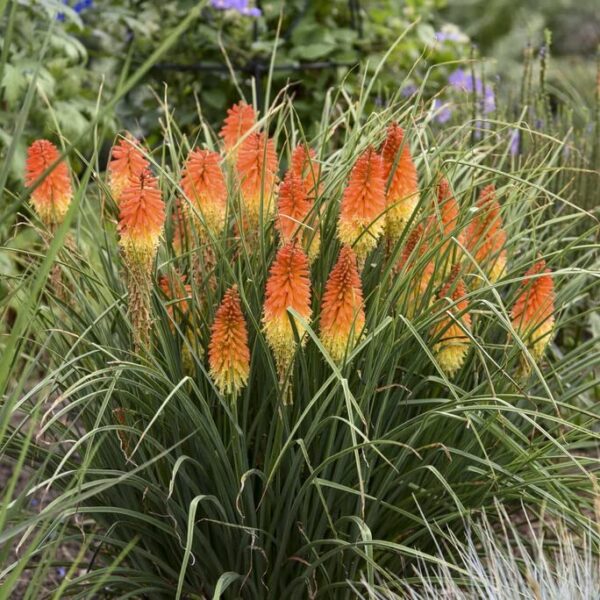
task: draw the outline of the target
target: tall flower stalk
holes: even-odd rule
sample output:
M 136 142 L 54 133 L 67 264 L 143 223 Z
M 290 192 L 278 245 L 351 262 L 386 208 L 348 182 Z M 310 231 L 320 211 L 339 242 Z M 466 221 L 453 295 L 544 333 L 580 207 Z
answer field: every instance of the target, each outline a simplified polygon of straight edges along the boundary
M 352 170 L 342 199 L 338 224 L 338 237 L 342 243 L 353 247 L 361 268 L 365 261 L 368 254 L 375 248 L 384 228 L 385 194 L 384 163 L 380 155 L 376 153 L 373 147 L 369 147 L 357 160 Z
M 536 361 L 541 359 L 551 339 L 554 326 L 554 304 L 555 298 L 554 285 L 550 269 L 547 268 L 545 260 L 541 257 L 525 274 L 521 287 L 521 291 L 516 300 L 511 312 L 512 324 L 515 330 L 524 340 L 528 349 Z
M 257 234 L 261 216 L 264 221 L 268 220 L 275 207 L 275 196 L 277 180 L 278 159 L 276 154 L 274 140 L 267 138 L 265 133 L 254 132 L 249 134 L 239 147 L 236 164 L 236 173 L 239 186 L 242 207 L 244 228 L 251 233 Z
M 322 300 L 320 320 L 320 337 L 324 347 L 336 362 L 341 362 L 346 354 L 354 348 L 364 327 L 365 319 L 361 281 L 357 266 L 357 259 L 352 249 L 345 245 L 341 251 L 337 262 L 330 274 L 326 284 Z
M 223 139 L 224 151 L 235 160 L 239 144 L 244 136 L 256 126 L 257 116 L 254 108 L 243 101 L 240 101 L 227 110 L 227 115 L 225 119 L 219 135 Z
M 235 398 L 247 383 L 250 369 L 250 352 L 248 344 L 248 332 L 242 309 L 241 302 L 237 286 L 233 286 L 226 293 L 220 306 L 217 311 L 211 331 L 209 350 L 209 358 L 210 374 L 219 390 L 223 394 L 229 395 Z
M 32 143 L 27 152 L 25 178 L 26 187 L 36 186 L 31 193 L 30 202 L 43 224 L 51 230 L 62 222 L 67 212 L 73 196 L 71 181 L 68 165 L 64 159 L 57 163 L 60 158 L 60 153 L 54 144 L 47 140 L 42 139 Z M 57 162 L 52 170 L 45 174 L 45 171 Z
M 385 179 L 387 183 L 386 201 L 387 209 L 385 219 L 385 231 L 392 244 L 399 239 L 407 223 L 412 216 L 419 202 L 419 192 L 417 172 L 403 128 L 394 122 L 388 127 L 386 139 L 382 148 L 382 154 L 385 170 Z
M 266 285 L 266 293 L 263 314 L 263 322 L 266 339 L 274 355 L 280 379 L 282 383 L 291 364 L 297 347 L 294 331 L 294 326 L 302 344 L 304 340 L 305 329 L 303 324 L 287 311 L 292 308 L 308 323 L 311 318 L 311 297 L 308 258 L 296 242 L 289 242 L 278 251 L 270 270 Z M 285 398 L 289 400 L 286 393 Z
M 470 339 L 467 333 L 471 328 L 471 317 L 468 311 L 467 289 L 462 279 L 458 278 L 458 264 L 453 269 L 448 281 L 443 285 L 438 295 L 438 299 L 449 304 L 442 319 L 432 328 L 432 337 L 437 340 L 434 344 L 433 349 L 440 367 L 449 377 L 453 377 L 462 366 L 470 347 Z
M 138 177 L 140 173 L 149 168 L 149 164 L 138 141 L 131 134 L 127 134 L 112 148 L 111 155 L 111 159 L 107 167 L 109 187 L 114 200 L 119 206 L 123 190 L 129 185 L 131 179 Z
M 127 273 L 129 316 L 132 324 L 134 345 L 136 351 L 149 348 L 151 325 L 151 304 L 152 270 L 165 219 L 165 211 L 157 179 L 146 169 L 136 177 L 132 178 L 121 194 L 119 224 L 120 244 Z
M 496 198 L 494 185 L 490 184 L 482 190 L 476 205 L 477 212 L 466 230 L 466 247 L 486 274 L 491 283 L 497 282 L 505 271 L 507 259 L 505 246 L 507 237 L 503 225 L 500 206 Z M 480 278 L 476 278 L 474 282 L 479 282 Z

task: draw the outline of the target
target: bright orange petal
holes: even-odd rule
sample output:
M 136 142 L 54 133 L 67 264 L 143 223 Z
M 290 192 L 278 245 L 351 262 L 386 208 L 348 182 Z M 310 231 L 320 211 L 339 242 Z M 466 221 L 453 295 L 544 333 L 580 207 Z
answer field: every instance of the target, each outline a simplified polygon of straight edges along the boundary
M 338 261 L 331 272 L 326 284 L 322 302 L 320 321 L 321 340 L 333 359 L 338 362 L 342 360 L 346 352 L 353 349 L 364 326 L 365 320 L 361 282 L 357 266 L 356 256 L 350 247 L 344 246 L 341 251 Z
M 237 395 L 246 384 L 249 376 L 250 366 L 250 353 L 248 343 L 248 334 L 245 320 L 243 314 L 239 294 L 236 285 L 227 291 L 215 317 L 211 332 L 209 350 L 209 362 L 211 375 L 222 394 L 230 394 Z
M 62 160 L 39 183 L 31 195 L 31 203 L 42 221 L 47 225 L 54 225 L 62 222 L 71 202 L 73 196 L 69 171 L 66 161 Z M 46 170 L 59 159 L 60 154 L 55 145 L 46 140 L 37 140 L 28 148 L 26 161 L 25 184 L 29 187 L 37 183 Z

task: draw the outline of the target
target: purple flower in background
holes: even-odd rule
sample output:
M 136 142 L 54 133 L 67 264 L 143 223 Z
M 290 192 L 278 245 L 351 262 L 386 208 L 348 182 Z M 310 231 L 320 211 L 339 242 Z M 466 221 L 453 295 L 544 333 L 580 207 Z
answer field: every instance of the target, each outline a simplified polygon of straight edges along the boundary
M 216 9 L 221 10 L 233 10 L 245 16 L 258 17 L 262 14 L 259 8 L 252 8 L 248 6 L 248 0 L 211 0 L 211 6 Z
M 80 0 L 72 6 L 72 10 L 78 14 L 80 14 L 87 9 L 92 8 L 93 4 L 93 0 Z M 59 13 L 56 18 L 58 21 L 65 22 L 65 13 Z M 70 6 L 69 0 L 63 0 L 62 3 L 66 6 Z
M 519 154 L 520 148 L 520 129 L 512 129 L 510 139 L 510 147 L 509 149 L 511 156 L 515 157 Z
M 437 41 L 442 43 L 447 41 L 458 42 L 463 41 L 463 36 L 457 31 L 439 31 L 435 33 L 435 37 Z
M 412 96 L 418 92 L 418 88 L 415 84 L 409 83 L 402 87 L 400 92 L 403 97 L 408 97 Z
M 449 121 L 452 115 L 452 111 L 451 107 L 449 103 L 443 103 L 439 98 L 433 99 L 432 108 L 435 114 L 435 118 L 438 123 L 443 124 Z
M 58 567 L 56 570 L 57 574 L 61 579 L 65 577 L 66 573 L 66 571 L 65 567 Z
M 484 86 L 482 80 L 478 77 L 473 77 L 473 74 L 468 72 L 461 68 L 458 68 L 449 75 L 448 79 L 448 83 L 456 89 L 470 93 L 474 92 L 482 98 L 482 109 L 485 115 L 494 111 L 496 107 L 495 102 L 495 94 L 492 86 L 488 84 Z
M 491 85 L 487 84 L 485 88 L 483 99 L 483 110 L 485 114 L 487 114 L 494 111 L 496 107 L 495 100 L 495 96 L 494 91 Z

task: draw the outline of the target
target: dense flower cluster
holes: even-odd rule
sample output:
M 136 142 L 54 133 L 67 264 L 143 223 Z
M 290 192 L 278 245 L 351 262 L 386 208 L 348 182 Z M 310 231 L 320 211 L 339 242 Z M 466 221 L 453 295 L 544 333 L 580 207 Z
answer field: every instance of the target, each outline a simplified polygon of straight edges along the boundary
M 184 163 L 180 182 L 171 198 L 167 238 L 172 241 L 173 263 L 163 262 L 158 280 L 153 272 L 166 218 L 162 188 L 140 143 L 126 133 L 113 148 L 108 166 L 108 189 L 117 206 L 119 243 L 127 276 L 129 313 L 136 350 L 150 349 L 152 342 L 152 292 L 157 280 L 173 334 L 182 331 L 185 348 L 198 348 L 195 361 L 204 353 L 197 340 L 206 318 L 214 309 L 207 360 L 214 387 L 227 396 L 237 397 L 250 379 L 250 336 L 262 334 L 272 353 L 282 386 L 290 381 L 294 357 L 307 341 L 306 328 L 316 321 L 322 349 L 339 365 L 349 360 L 367 328 L 369 314 L 363 293 L 364 266 L 390 260 L 388 272 L 397 275 L 398 292 L 390 309 L 413 321 L 424 320 L 432 355 L 447 377 L 454 377 L 466 362 L 478 326 L 471 296 L 502 280 L 507 268 L 507 234 L 495 185 L 483 186 L 474 205 L 467 211 L 455 181 L 435 173 L 432 188 L 421 188 L 408 134 L 397 122 L 389 125 L 379 151 L 372 145 L 363 150 L 349 167 L 346 181 L 337 178 L 340 201 L 323 180 L 323 162 L 305 142 L 290 149 L 288 168 L 280 182 L 276 140 L 258 124 L 254 108 L 242 102 L 230 109 L 221 130 L 222 150 L 193 148 Z M 542 358 L 554 328 L 554 290 L 552 276 L 542 258 L 526 273 L 511 312 L 512 326 L 535 361 Z M 61 223 L 72 196 L 69 169 L 53 144 L 41 139 L 29 147 L 26 175 L 33 207 L 46 225 Z M 249 331 L 242 306 L 248 298 L 236 264 L 217 268 L 225 243 L 234 245 L 226 259 L 233 262 L 244 252 L 257 252 L 271 242 L 276 251 L 270 263 L 266 261 L 262 319 L 252 318 L 253 329 Z M 321 237 L 336 245 L 333 252 L 322 253 Z M 312 275 L 320 270 L 324 282 L 313 290 Z M 335 228 L 324 226 L 335 221 Z

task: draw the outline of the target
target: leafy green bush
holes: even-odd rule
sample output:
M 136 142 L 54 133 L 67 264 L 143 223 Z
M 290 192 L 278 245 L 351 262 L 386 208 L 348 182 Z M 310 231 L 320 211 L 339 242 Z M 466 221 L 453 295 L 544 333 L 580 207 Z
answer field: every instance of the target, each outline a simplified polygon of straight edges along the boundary
M 2 411 L 3 455 L 34 470 L 22 491 L 4 498 L 0 546 L 18 542 L 28 550 L 3 568 L 11 589 L 22 570 L 53 559 L 59 541 L 80 544 L 61 592 L 87 598 L 97 590 L 111 596 L 301 598 L 311 595 L 349 597 L 378 581 L 392 585 L 422 560 L 437 562 L 437 543 L 448 538 L 448 527 L 463 540 L 465 518 L 501 500 L 510 511 L 521 506 L 563 517 L 570 526 L 588 528 L 594 488 L 588 468 L 594 466 L 597 446 L 598 337 L 591 335 L 591 298 L 597 290 L 598 222 L 570 202 L 572 191 L 556 182 L 568 169 L 560 162 L 562 141 L 531 132 L 535 144 L 524 159 L 510 154 L 511 123 L 498 123 L 473 145 L 475 121 L 434 129 L 434 113 L 411 101 L 396 101 L 380 112 L 369 112 L 367 95 L 323 114 L 319 134 L 306 142 L 315 149 L 319 179 L 314 208 L 322 247 L 310 271 L 313 322 L 289 312 L 296 334 L 306 338 L 289 371 L 283 373 L 271 350 L 262 319 L 266 283 L 280 243 L 262 195 L 261 227 L 246 230 L 233 160 L 225 159 L 228 215 L 223 233 L 207 235 L 204 210 L 188 213 L 197 219 L 184 243 L 176 240 L 175 206 L 183 194 L 181 165 L 193 146 L 221 147 L 204 122 L 191 140 L 166 113 L 162 143 L 147 155 L 167 208 L 166 232 L 152 268 L 150 341 L 135 351 L 132 327 L 140 327 L 139 301 L 123 263 L 132 259 L 115 222 L 125 222 L 108 190 L 115 184 L 94 171 L 98 148 L 77 187 L 71 210 L 52 238 L 47 257 L 31 251 L 32 271 L 13 287 L 22 314 L 7 343 L 0 378 L 6 392 Z M 337 363 L 323 344 L 319 320 L 327 280 L 341 250 L 337 235 L 339 208 L 353 165 L 366 147 L 379 147 L 392 120 L 403 123 L 420 179 L 420 200 L 408 227 L 396 242 L 381 241 L 367 258 L 361 277 L 366 323 L 362 336 Z M 208 364 L 211 328 L 226 290 L 235 284 L 239 290 L 251 357 L 248 383 L 237 398 L 221 394 Z M 524 274 L 543 255 L 556 287 L 555 336 L 544 359 L 533 359 L 529 337 L 519 334 L 510 310 L 528 281 Z M 479 263 L 465 234 L 477 213 L 475 202 L 482 188 L 492 183 L 496 186 L 506 238 L 507 269 L 496 282 L 487 278 L 489 263 Z M 304 136 L 289 101 L 282 97 L 255 127 L 273 135 L 282 165 Z M 445 331 L 457 324 L 467 356 L 453 378 L 443 367 L 439 346 Z M 441 200 L 435 201 L 440 172 L 447 177 L 459 207 L 458 217 L 440 227 Z M 410 234 L 420 224 L 426 227 L 419 254 L 397 269 Z M 442 284 L 459 275 L 469 288 L 448 301 Z M 184 273 L 191 288 L 160 287 L 156 278 Z M 563 344 L 563 332 L 574 324 L 587 332 L 574 346 Z M 37 514 L 28 508 L 29 499 L 53 495 Z M 414 296 L 415 284 L 432 264 L 431 282 Z M 40 297 L 56 251 L 60 264 Z M 59 249 L 70 230 L 69 252 Z M 41 381 L 26 384 L 41 367 Z

